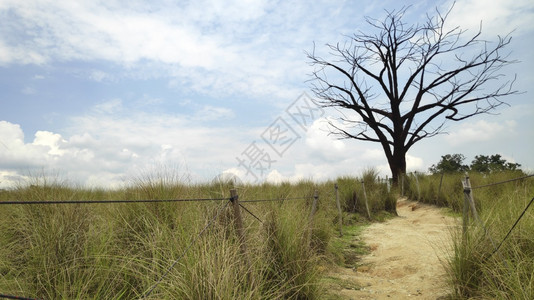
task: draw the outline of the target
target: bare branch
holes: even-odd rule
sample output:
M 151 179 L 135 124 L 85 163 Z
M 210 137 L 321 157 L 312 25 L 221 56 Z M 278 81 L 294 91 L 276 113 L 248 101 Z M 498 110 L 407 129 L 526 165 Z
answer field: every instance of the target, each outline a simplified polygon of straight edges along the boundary
M 354 124 L 349 129 L 330 122 L 331 133 L 344 138 L 381 143 L 393 173 L 396 164 L 405 169 L 405 154 L 416 142 L 443 133 L 447 121 L 460 121 L 481 114 L 489 114 L 502 105 L 506 105 L 503 98 L 519 93 L 514 88 L 515 79 L 505 81 L 502 69 L 515 62 L 502 53 L 512 41 L 510 35 L 499 37 L 496 43 L 480 40 L 482 27 L 468 38 L 465 31 L 457 27 L 446 29 L 446 22 L 453 9 L 454 5 L 442 15 L 437 8 L 435 16 L 427 15 L 425 23 L 411 25 L 404 22 L 403 17 L 409 6 L 397 11 L 387 11 L 383 21 L 367 17 L 366 21 L 376 33 L 357 32 L 347 42 L 326 45 L 333 59 L 326 60 L 316 54 L 314 45 L 313 51 L 307 55 L 314 70 L 311 75 L 311 88 L 318 98 L 317 105 L 355 112 L 362 120 L 351 120 L 345 116 L 338 118 L 346 124 Z

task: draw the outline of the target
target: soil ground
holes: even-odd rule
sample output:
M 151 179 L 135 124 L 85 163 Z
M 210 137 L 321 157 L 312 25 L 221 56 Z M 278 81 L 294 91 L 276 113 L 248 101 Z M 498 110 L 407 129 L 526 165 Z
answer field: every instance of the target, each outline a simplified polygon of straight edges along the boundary
M 356 266 L 349 268 L 340 267 L 329 276 L 343 282 L 342 287 L 334 293 L 343 299 L 447 299 L 450 291 L 447 286 L 448 278 L 445 271 L 446 257 L 449 253 L 451 226 L 457 226 L 458 222 L 455 218 L 445 215 L 444 210 L 437 207 L 400 199 L 397 205 L 397 211 L 400 216 L 381 223 L 374 223 L 364 230 L 361 238 L 370 249 L 370 253 L 363 256 Z

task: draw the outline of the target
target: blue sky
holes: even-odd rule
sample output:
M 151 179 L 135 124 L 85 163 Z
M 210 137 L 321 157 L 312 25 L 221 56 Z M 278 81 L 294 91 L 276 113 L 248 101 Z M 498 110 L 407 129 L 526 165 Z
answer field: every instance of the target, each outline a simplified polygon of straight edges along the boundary
M 351 33 L 368 30 L 363 17 L 383 18 L 385 11 L 412 5 L 406 16 L 406 22 L 423 22 L 426 13 L 449 9 L 452 1 L 198 1 L 30 1 L 4 0 L 0 3 L 0 137 L 0 188 L 11 187 L 41 173 L 50 174 L 70 183 L 91 187 L 119 187 L 139 177 L 170 173 L 185 180 L 206 181 L 223 172 L 233 172 L 246 181 L 263 180 L 275 181 L 304 179 L 323 180 L 343 175 L 358 175 L 367 168 L 373 167 L 388 176 L 387 162 L 378 145 L 352 140 L 339 140 L 327 135 L 325 119 L 336 115 L 336 111 L 314 109 L 308 120 L 293 119 L 290 114 L 309 103 L 310 75 L 312 71 L 305 54 L 316 46 L 316 50 L 327 55 L 326 43 L 344 42 Z M 408 171 L 425 171 L 447 153 L 466 154 L 468 164 L 477 154 L 500 154 L 508 160 L 522 164 L 525 169 L 534 171 L 534 105 L 532 99 L 534 76 L 534 3 L 529 0 L 505 1 L 464 0 L 457 2 L 448 20 L 450 27 L 459 26 L 474 34 L 482 21 L 483 38 L 493 40 L 512 31 L 511 57 L 521 61 L 505 70 L 510 76 L 517 74 L 516 88 L 526 93 L 504 99 L 510 106 L 500 108 L 496 116 L 481 116 L 458 123 L 447 123 L 446 134 L 420 142 L 411 149 L 408 156 Z M 259 159 L 261 167 L 249 171 L 242 161 L 253 156 Z

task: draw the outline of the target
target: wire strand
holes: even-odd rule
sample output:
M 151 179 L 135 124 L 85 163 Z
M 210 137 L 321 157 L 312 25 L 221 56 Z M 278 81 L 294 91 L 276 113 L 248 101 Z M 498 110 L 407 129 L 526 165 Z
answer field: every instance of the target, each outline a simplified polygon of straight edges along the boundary
M 2 294 L 0 294 L 0 298 L 8 299 L 25 300 L 40 300 L 36 298 L 32 298 L 17 296 Z
M 228 200 L 231 198 L 201 198 L 197 199 L 173 199 L 147 200 L 149 199 L 141 200 L 68 200 L 36 201 L 0 201 L 0 205 L 39 205 L 62 204 L 105 204 L 128 203 L 151 203 L 174 202 L 184 202 L 217 201 L 221 201 Z
M 242 208 L 256 219 L 262 224 L 263 224 L 263 221 L 260 219 L 254 214 L 244 206 L 240 203 L 239 202 L 239 206 Z
M 500 248 L 504 242 L 509 236 L 513 230 L 519 222 L 530 206 L 534 201 L 534 196 L 530 201 L 529 203 L 523 211 L 516 221 L 510 229 L 506 235 L 500 243 L 496 248 L 490 255 L 488 258 L 488 259 L 492 257 Z
M 260 199 L 244 200 L 240 200 L 240 203 L 246 203 L 263 202 L 269 202 L 280 201 L 284 201 L 289 200 L 287 201 L 296 200 L 300 200 L 313 199 L 313 197 L 296 197 L 292 198 L 286 198 L 268 199 Z
M 476 189 L 483 188 L 491 186 L 498 185 L 511 182 L 516 181 L 523 179 L 530 178 L 528 177 L 533 177 L 534 175 L 528 175 L 526 176 L 525 176 L 513 179 L 507 180 L 500 182 L 493 183 L 485 185 L 475 187 L 471 187 L 471 189 Z

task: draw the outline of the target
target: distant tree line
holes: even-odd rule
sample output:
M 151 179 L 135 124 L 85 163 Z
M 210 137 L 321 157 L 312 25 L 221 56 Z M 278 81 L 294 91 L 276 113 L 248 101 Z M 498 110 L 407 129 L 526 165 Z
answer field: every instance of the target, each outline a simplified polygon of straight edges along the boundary
M 469 166 L 464 164 L 465 156 L 461 154 L 449 154 L 441 156 L 441 160 L 436 164 L 432 165 L 429 169 L 430 172 L 434 174 L 441 173 L 448 173 L 465 172 L 470 171 L 484 173 L 492 173 L 500 171 L 520 171 L 521 164 L 508 162 L 498 154 L 488 156 L 484 155 L 476 155 Z

